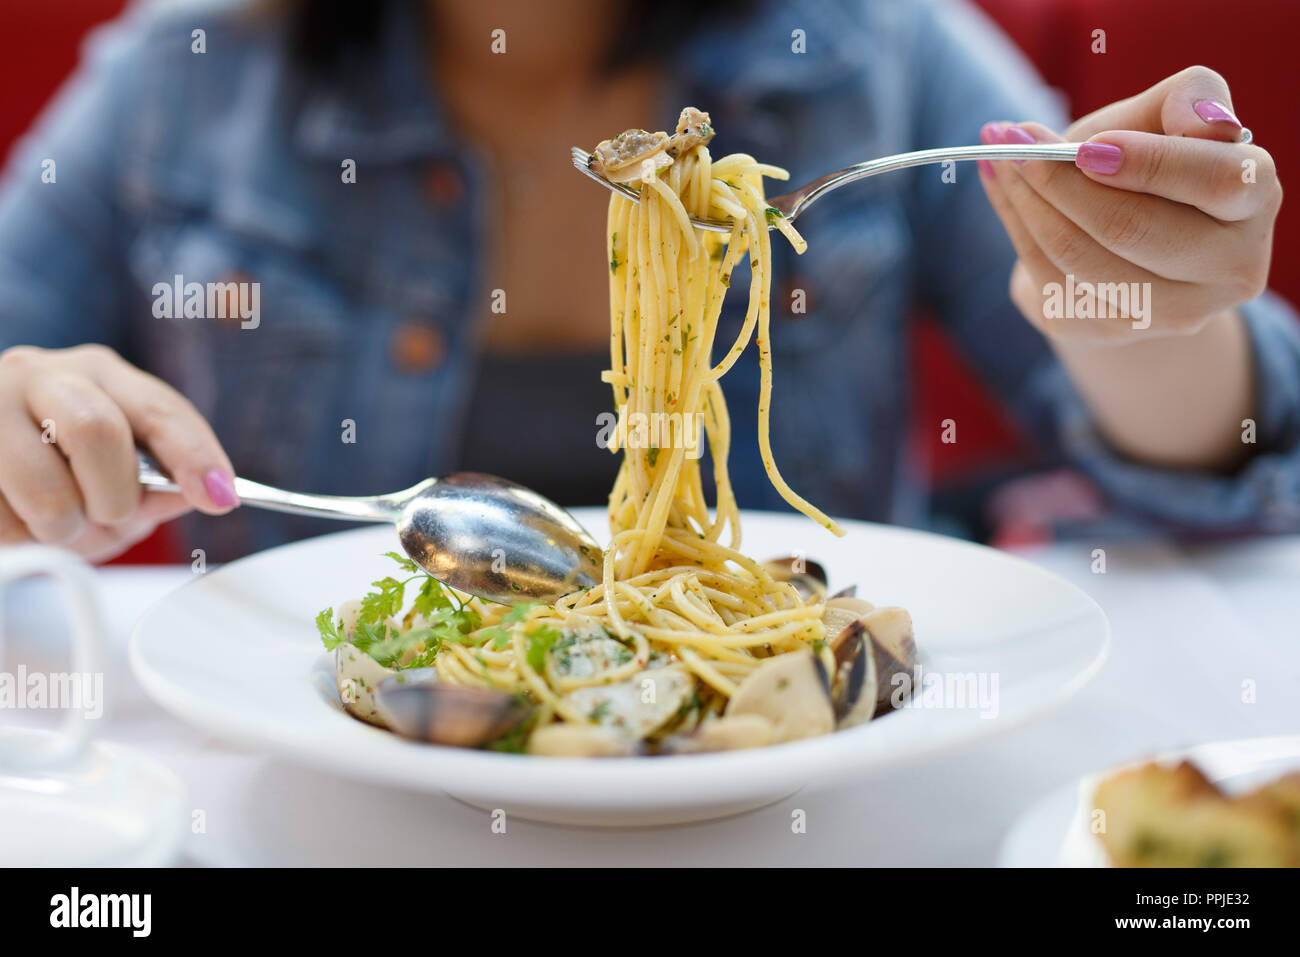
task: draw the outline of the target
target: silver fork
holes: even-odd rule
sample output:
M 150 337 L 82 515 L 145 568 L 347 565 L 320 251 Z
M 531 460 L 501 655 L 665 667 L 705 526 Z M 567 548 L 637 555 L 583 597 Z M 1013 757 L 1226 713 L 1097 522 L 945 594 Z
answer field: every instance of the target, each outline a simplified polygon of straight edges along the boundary
M 909 167 L 950 161 L 1026 159 L 1074 161 L 1081 143 L 1060 143 L 1056 144 L 987 145 L 929 149 L 888 156 L 853 165 L 825 175 L 792 192 L 767 199 L 767 204 L 788 220 L 792 220 L 824 195 L 848 183 L 872 176 Z M 625 185 L 613 183 L 591 168 L 592 155 L 577 147 L 571 147 L 573 165 L 581 172 L 607 188 L 639 203 L 640 193 Z M 729 233 L 732 228 L 731 222 L 691 218 L 692 225 L 704 230 Z M 1238 142 L 1245 145 L 1253 142 L 1252 130 L 1242 129 Z M 769 221 L 768 228 L 772 230 L 776 226 Z
M 888 156 L 864 162 L 827 174 L 795 191 L 766 199 L 768 206 L 775 209 L 788 220 L 793 220 L 824 195 L 849 183 L 875 175 L 909 167 L 950 161 L 1026 159 L 1042 159 L 1060 161 L 1074 161 L 1081 143 L 1060 143 L 1059 144 L 987 145 L 929 149 Z M 577 147 L 572 147 L 572 157 L 575 168 L 607 188 L 635 202 L 639 202 L 640 194 L 626 185 L 613 183 L 591 168 L 591 155 Z M 711 231 L 729 233 L 733 227 L 729 221 L 692 219 L 692 223 L 698 228 Z

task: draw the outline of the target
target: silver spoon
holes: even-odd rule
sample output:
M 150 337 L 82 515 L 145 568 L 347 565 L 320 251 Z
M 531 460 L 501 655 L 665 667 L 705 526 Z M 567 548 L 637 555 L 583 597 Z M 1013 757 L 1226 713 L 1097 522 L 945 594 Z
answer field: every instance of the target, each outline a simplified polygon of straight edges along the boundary
M 285 491 L 239 477 L 233 482 L 242 504 L 279 512 L 344 520 L 394 523 L 406 554 L 433 577 L 458 590 L 497 603 L 548 602 L 601 581 L 604 555 L 595 540 L 569 513 L 541 495 L 504 479 L 477 473 L 458 473 L 439 479 L 429 478 L 403 491 L 370 497 L 319 495 Z M 153 490 L 177 492 L 181 490 L 150 455 L 137 449 L 139 484 Z

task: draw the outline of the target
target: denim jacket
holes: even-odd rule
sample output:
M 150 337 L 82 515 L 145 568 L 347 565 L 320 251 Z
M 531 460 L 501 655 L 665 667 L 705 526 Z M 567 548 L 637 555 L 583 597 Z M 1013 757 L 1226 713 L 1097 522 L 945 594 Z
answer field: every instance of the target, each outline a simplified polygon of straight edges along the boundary
M 174 385 L 209 419 L 241 474 L 273 484 L 325 493 L 376 493 L 455 469 L 484 296 L 493 183 L 481 157 L 453 137 L 434 92 L 409 9 L 388 18 L 376 61 L 335 84 L 310 83 L 283 53 L 284 25 L 266 12 L 251 19 L 238 3 L 187 3 L 140 7 L 94 35 L 83 64 L 11 159 L 0 192 L 0 349 L 19 342 L 55 347 L 102 341 Z M 927 492 L 908 453 L 908 317 L 927 306 L 1027 430 L 1097 479 L 1120 507 L 1161 522 L 1208 530 L 1288 526 L 1300 516 L 1300 336 L 1293 313 L 1271 294 L 1242 306 L 1254 348 L 1259 393 L 1258 453 L 1232 477 L 1152 469 L 1118 458 L 1095 433 L 1080 400 L 1041 338 L 1010 303 L 1006 284 L 1015 255 L 969 164 L 960 164 L 951 183 L 933 166 L 877 177 L 846 188 L 799 219 L 810 250 L 801 257 L 774 241 L 772 442 L 784 474 L 804 497 L 837 515 L 923 525 Z M 792 184 L 868 157 L 926 147 L 975 143 L 984 121 L 1034 119 L 1062 129 L 1063 110 L 1005 38 L 977 10 L 943 0 L 813 0 L 767 6 L 748 21 L 700 33 L 677 53 L 665 126 L 687 102 L 710 111 L 719 134 L 714 153 L 743 151 L 790 169 Z M 764 476 L 756 444 L 757 364 L 750 354 L 724 379 L 735 435 L 730 471 L 743 507 L 783 508 Z M 261 291 L 259 324 L 155 316 L 154 288 L 180 274 L 186 282 L 256 281 Z M 324 523 L 243 510 L 216 522 L 194 517 L 191 528 L 215 559 L 328 528 Z M 747 277 L 739 274 L 717 338 L 725 349 L 742 320 Z M 805 290 L 807 316 L 782 319 L 791 289 Z M 411 332 L 420 363 L 400 361 Z M 356 183 L 342 183 L 341 165 L 355 160 Z M 204 29 L 205 53 L 193 53 L 194 29 Z M 41 180 L 47 158 L 55 161 L 56 182 Z M 345 419 L 354 423 L 355 442 L 340 441 Z

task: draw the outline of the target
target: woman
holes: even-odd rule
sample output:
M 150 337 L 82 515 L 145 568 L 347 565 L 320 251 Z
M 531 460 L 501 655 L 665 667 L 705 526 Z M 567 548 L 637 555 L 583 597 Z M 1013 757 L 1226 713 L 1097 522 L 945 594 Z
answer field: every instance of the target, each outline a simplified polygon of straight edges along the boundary
M 600 500 L 616 464 L 593 440 L 609 395 L 597 376 L 608 360 L 603 193 L 568 168 L 568 152 L 631 126 L 665 128 L 687 103 L 712 112 L 719 152 L 743 151 L 790 169 L 794 183 L 871 156 L 960 143 L 1089 140 L 1077 164 L 999 162 L 880 176 L 843 191 L 800 219 L 808 254 L 777 253 L 775 311 L 808 313 L 774 323 L 773 446 L 794 487 L 832 514 L 905 522 L 924 520 L 924 491 L 905 465 L 905 321 L 926 303 L 1022 421 L 1088 470 L 1122 505 L 1158 519 L 1201 528 L 1247 528 L 1288 519 L 1300 498 L 1300 337 L 1287 307 L 1263 292 L 1281 191 L 1268 153 L 1244 144 L 1225 80 L 1195 67 L 1066 127 L 1056 106 L 1013 49 L 975 12 L 954 3 L 713 4 L 706 24 L 690 3 L 430 0 L 361 5 L 310 0 L 299 4 L 203 5 L 136 13 L 97 37 L 91 56 L 11 163 L 0 205 L 0 515 L 2 540 L 59 542 L 104 559 L 190 509 L 214 517 L 236 508 L 232 473 L 306 491 L 382 492 L 463 467 L 503 473 L 569 503 Z M 189 540 L 216 560 L 321 529 L 321 524 L 245 510 L 216 520 L 190 516 Z M 725 379 L 737 442 L 730 468 L 742 506 L 776 507 L 752 441 L 758 374 L 743 362 Z M 1120 284 L 1133 295 L 1119 318 L 1088 318 L 1059 294 L 1083 283 Z M 133 444 L 149 446 L 185 490 L 181 497 L 138 491 Z M 199 318 L 184 316 L 188 283 L 219 284 Z

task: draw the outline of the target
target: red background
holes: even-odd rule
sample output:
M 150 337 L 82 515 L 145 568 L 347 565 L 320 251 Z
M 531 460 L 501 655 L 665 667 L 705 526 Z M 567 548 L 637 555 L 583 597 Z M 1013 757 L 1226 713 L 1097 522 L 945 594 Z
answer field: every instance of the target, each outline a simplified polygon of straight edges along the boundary
M 1218 70 L 1231 84 L 1235 109 L 1260 144 L 1270 150 L 1285 181 L 1300 151 L 1296 85 L 1280 78 L 1294 75 L 1295 44 L 1300 38 L 1300 4 L 1286 0 L 1102 0 L 978 0 L 1032 59 L 1048 82 L 1064 91 L 1076 116 L 1132 94 L 1189 65 L 1200 63 Z M 6 153 L 76 63 L 80 40 L 91 26 L 115 16 L 126 4 L 121 0 L 8 0 L 0 8 L 0 156 Z M 1020 453 L 1019 439 L 976 379 L 929 322 L 918 323 L 916 341 L 917 422 L 939 422 L 947 410 L 962 408 L 962 443 L 941 445 L 936 428 L 917 433 L 937 484 L 951 484 L 1003 464 Z M 1294 302 L 1300 301 L 1300 271 L 1293 267 L 1300 252 L 1300 209 L 1284 206 L 1278 221 L 1270 285 Z M 164 533 L 127 552 L 124 561 L 160 561 L 176 557 Z M 1099 28 L 1106 32 L 1106 53 L 1092 53 L 1092 33 Z

